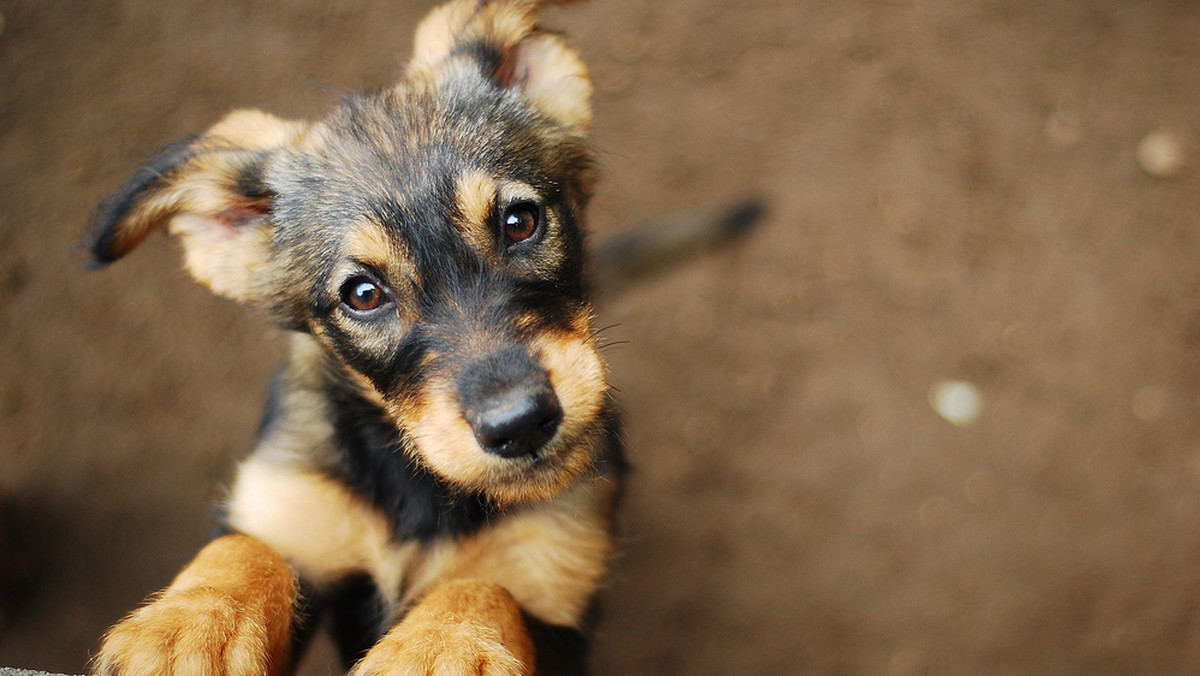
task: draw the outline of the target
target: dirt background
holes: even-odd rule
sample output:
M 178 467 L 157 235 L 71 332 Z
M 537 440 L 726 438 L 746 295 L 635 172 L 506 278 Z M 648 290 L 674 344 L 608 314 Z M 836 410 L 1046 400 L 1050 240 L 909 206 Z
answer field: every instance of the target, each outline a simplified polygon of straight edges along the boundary
M 599 239 L 669 209 L 765 195 L 772 211 L 762 228 L 733 250 L 709 254 L 604 303 L 601 320 L 623 344 L 607 352 L 628 413 L 634 475 L 624 516 L 624 549 L 609 589 L 596 659 L 599 674 L 1162 674 L 1200 671 L 1200 6 L 1186 0 L 845 0 L 599 0 L 547 14 L 583 52 L 597 82 L 595 136 L 604 175 L 590 219 Z M 317 117 L 345 90 L 384 84 L 398 71 L 427 2 L 0 0 L 0 468 L 9 595 L 0 632 L 0 665 L 80 671 L 103 629 L 169 578 L 207 538 L 212 505 L 253 436 L 266 379 L 280 361 L 280 341 L 267 326 L 188 281 L 172 242 L 158 237 L 109 271 L 86 273 L 74 248 L 92 206 L 157 146 L 202 130 L 233 107 L 258 107 L 290 117 Z M 931 388 L 947 378 L 971 381 L 984 398 L 979 420 L 961 429 L 938 417 L 928 401 Z M 1156 128 L 1173 132 L 1190 164 L 1165 181 L 1138 169 L 1136 144 Z M 306 673 L 329 673 L 319 649 Z

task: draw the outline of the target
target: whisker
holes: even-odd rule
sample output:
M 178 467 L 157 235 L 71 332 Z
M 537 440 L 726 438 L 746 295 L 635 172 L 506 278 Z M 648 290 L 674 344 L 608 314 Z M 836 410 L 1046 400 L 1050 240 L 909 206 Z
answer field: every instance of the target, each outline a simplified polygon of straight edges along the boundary
M 632 341 L 626 340 L 619 340 L 615 341 L 606 341 L 597 343 L 597 349 L 601 351 L 606 351 L 610 348 L 631 344 Z
M 614 323 L 597 329 L 593 329 L 592 334 L 593 338 L 597 337 L 601 334 L 608 331 L 623 326 L 619 323 Z

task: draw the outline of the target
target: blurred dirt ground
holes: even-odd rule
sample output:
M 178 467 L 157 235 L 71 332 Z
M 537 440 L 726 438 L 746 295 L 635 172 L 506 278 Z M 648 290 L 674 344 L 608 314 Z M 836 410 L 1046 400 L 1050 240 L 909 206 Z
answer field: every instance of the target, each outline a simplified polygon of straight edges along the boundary
M 1200 671 L 1200 5 L 1190 1 L 808 0 L 598 0 L 547 14 L 582 49 L 597 82 L 595 136 L 604 176 L 590 219 L 599 239 L 666 210 L 762 195 L 770 201 L 770 218 L 737 249 L 707 255 L 606 302 L 600 320 L 622 344 L 607 353 L 628 414 L 634 476 L 624 517 L 624 548 L 609 589 L 596 659 L 599 674 L 1162 674 Z M 234 107 L 259 107 L 287 117 L 316 117 L 345 90 L 388 83 L 408 53 L 414 23 L 431 2 L 0 0 L 0 486 L 5 496 L 5 559 L 17 581 L 0 627 L 0 665 L 79 672 L 103 629 L 169 579 L 207 537 L 212 505 L 253 436 L 267 376 L 280 361 L 280 340 L 260 322 L 186 280 L 173 244 L 159 237 L 109 271 L 85 272 L 74 248 L 92 206 L 157 146 L 199 131 Z M 983 398 L 979 419 L 960 429 L 930 407 L 930 388 L 948 378 L 972 382 Z M 1138 168 L 1137 144 L 1156 129 L 1172 135 L 1187 162 L 1174 178 L 1159 179 Z M 328 673 L 319 653 L 307 672 Z

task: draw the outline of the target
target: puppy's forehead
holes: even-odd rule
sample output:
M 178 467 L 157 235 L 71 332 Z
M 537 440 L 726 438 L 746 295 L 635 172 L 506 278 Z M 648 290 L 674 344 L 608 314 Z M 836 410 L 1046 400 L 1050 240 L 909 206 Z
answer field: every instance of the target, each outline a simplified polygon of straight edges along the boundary
M 345 214 L 374 217 L 385 224 L 394 219 L 458 207 L 464 215 L 477 219 L 488 207 L 495 192 L 489 181 L 515 181 L 532 185 L 553 186 L 553 162 L 537 132 L 537 120 L 499 92 L 435 96 L 427 92 L 389 91 L 351 96 L 321 124 L 320 142 L 304 150 L 287 173 L 295 200 L 308 200 L 318 212 L 327 213 L 333 205 Z
M 539 163 L 542 126 L 541 121 L 510 94 L 487 86 L 475 86 L 469 79 L 456 86 L 446 86 L 433 90 L 422 88 L 400 88 L 348 97 L 328 119 L 331 143 L 345 154 L 343 158 L 355 163 L 380 164 L 408 179 L 436 178 L 447 173 L 461 173 L 465 166 L 486 167 L 494 172 L 540 173 Z
M 426 93 L 390 92 L 352 96 L 322 123 L 321 142 L 307 151 L 294 173 L 303 176 L 298 194 L 309 197 L 319 207 L 338 205 L 348 213 L 372 218 L 385 226 L 398 219 L 419 220 L 422 215 L 457 210 L 465 219 L 478 222 L 488 215 L 503 184 L 524 184 L 533 197 L 555 184 L 551 158 L 543 152 L 536 119 L 499 93 L 440 97 Z

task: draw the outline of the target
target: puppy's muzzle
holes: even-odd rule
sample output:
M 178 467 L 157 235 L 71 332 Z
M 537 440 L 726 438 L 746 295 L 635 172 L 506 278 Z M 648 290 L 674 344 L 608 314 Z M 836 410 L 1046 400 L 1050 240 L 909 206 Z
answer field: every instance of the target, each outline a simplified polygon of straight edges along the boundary
M 554 436 L 563 418 L 563 410 L 550 382 L 548 372 L 537 364 L 522 346 L 510 345 L 466 364 L 457 380 L 458 395 L 463 414 L 481 447 L 487 452 L 505 458 L 535 456 Z

